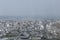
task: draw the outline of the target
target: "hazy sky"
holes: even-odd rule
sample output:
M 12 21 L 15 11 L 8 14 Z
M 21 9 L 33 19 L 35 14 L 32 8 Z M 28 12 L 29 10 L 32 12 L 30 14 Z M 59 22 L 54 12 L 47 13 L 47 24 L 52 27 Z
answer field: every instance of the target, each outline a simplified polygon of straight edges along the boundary
M 60 16 L 60 0 L 0 0 L 0 16 L 4 16 L 2 15 L 7 16 Z

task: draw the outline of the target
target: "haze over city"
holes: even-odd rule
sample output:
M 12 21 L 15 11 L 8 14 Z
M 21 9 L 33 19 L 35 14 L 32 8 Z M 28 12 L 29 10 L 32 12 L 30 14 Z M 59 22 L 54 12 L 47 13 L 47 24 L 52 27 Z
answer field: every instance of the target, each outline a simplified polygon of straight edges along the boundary
M 0 0 L 0 16 L 36 16 L 34 17 L 38 16 L 43 17 L 48 17 L 46 16 L 51 17 L 58 17 L 56 18 L 60 17 L 60 10 L 59 12 L 60 8 L 60 0 Z

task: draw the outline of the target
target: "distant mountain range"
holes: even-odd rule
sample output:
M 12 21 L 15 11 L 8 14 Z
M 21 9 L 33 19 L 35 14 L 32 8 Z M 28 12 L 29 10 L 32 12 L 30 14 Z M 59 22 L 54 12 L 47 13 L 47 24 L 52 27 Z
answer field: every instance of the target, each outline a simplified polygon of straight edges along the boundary
M 34 16 L 0 16 L 0 19 L 53 19 L 51 20 L 56 19 L 54 20 L 60 19 L 60 17 L 46 17 Z

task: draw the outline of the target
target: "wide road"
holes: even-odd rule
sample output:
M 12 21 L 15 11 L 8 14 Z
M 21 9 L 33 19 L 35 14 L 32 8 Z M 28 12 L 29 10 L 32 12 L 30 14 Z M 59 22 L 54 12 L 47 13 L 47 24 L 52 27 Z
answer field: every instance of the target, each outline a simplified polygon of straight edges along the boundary
M 3 38 L 1 39 L 0 40 L 7 40 L 7 38 Z

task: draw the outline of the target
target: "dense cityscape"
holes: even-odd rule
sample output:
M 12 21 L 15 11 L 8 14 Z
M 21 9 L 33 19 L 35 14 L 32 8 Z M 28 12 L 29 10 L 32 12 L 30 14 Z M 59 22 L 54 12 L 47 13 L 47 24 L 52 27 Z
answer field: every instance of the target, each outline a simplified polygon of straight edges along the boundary
M 59 21 L 51 20 L 0 20 L 0 40 L 50 40 L 48 39 L 52 40 L 55 39 L 59 39 L 60 37 L 60 21 L 58 20 Z

